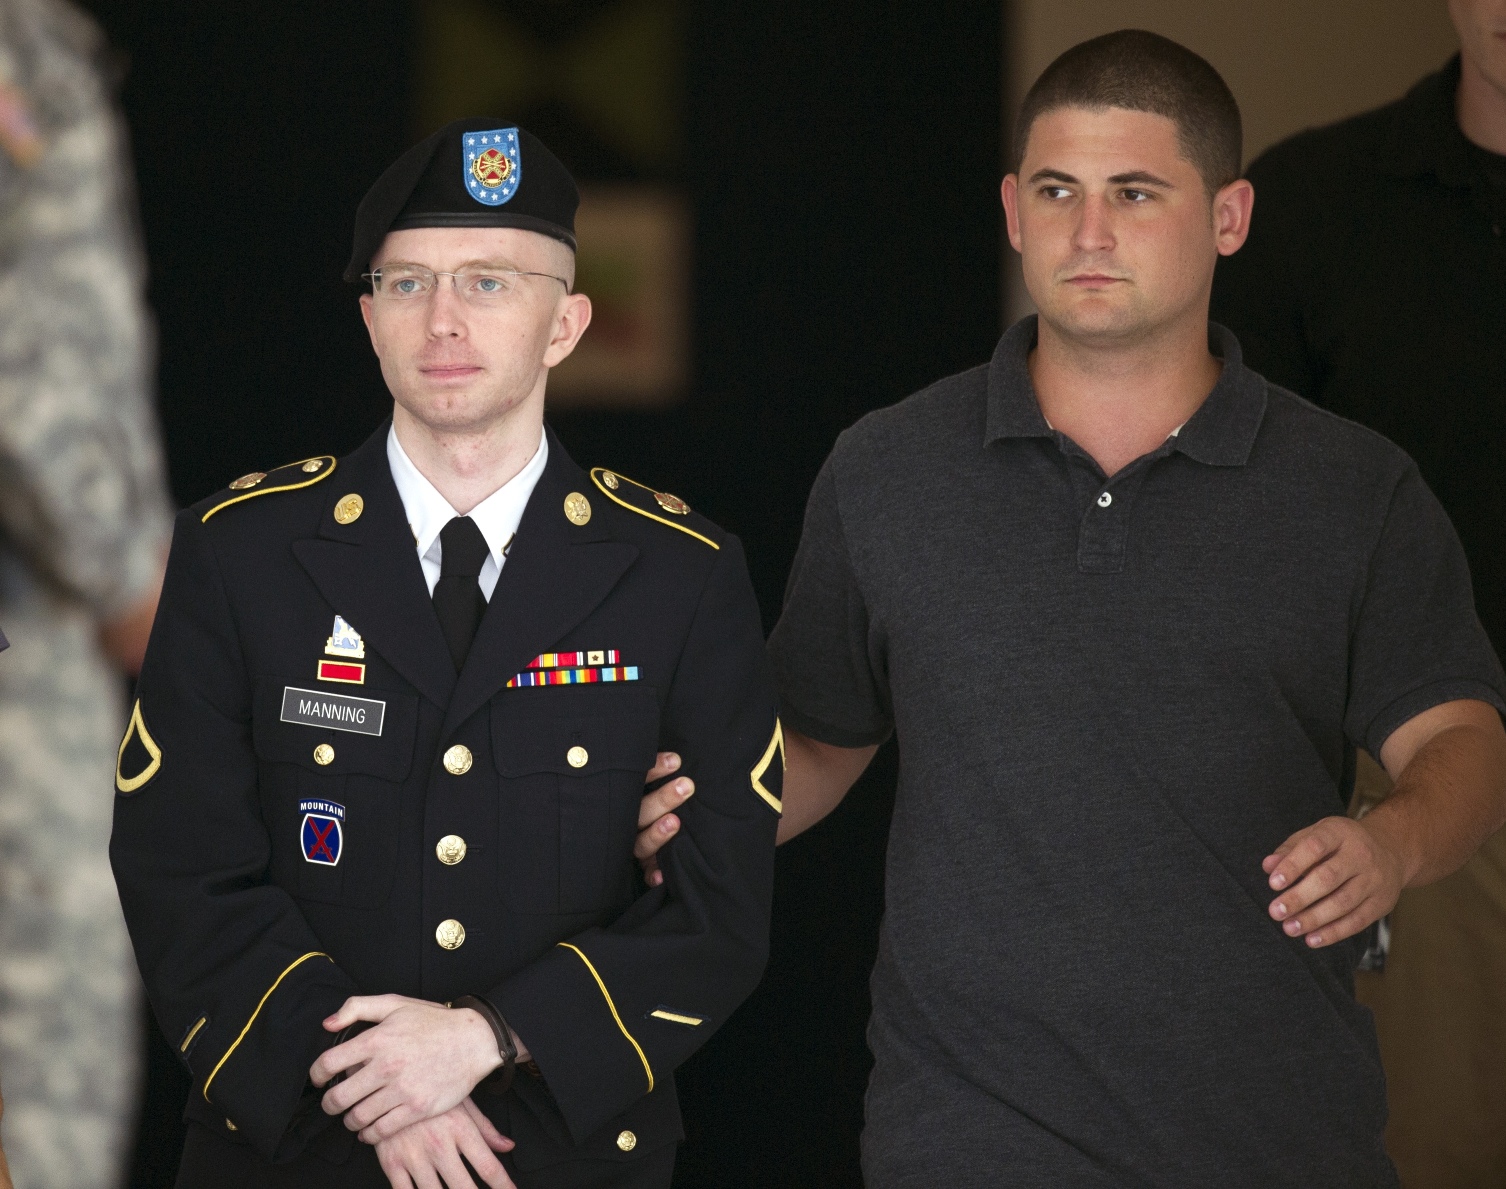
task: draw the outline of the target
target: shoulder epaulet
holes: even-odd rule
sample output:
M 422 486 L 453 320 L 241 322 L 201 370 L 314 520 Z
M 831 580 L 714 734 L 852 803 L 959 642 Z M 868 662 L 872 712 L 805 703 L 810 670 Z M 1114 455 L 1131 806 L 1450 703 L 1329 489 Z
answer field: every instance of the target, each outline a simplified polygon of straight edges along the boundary
M 206 522 L 218 512 L 236 503 L 275 492 L 293 490 L 314 485 L 329 477 L 336 468 L 336 459 L 332 456 L 319 456 L 284 465 L 269 472 L 252 472 L 233 481 L 228 489 L 233 494 L 214 503 L 202 516 L 201 523 Z
M 714 549 L 719 550 L 720 544 L 691 528 L 679 518 L 689 518 L 692 510 L 684 501 L 673 495 L 658 491 L 605 468 L 595 466 L 590 473 L 593 483 L 611 501 L 633 512 L 666 525 L 695 538 Z

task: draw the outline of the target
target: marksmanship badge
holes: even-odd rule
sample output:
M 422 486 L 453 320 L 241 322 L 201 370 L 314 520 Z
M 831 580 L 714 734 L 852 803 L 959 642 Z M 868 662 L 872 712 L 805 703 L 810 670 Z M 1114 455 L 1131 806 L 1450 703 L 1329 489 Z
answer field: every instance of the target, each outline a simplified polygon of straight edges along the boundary
M 300 800 L 299 809 L 303 816 L 300 831 L 302 852 L 307 862 L 332 866 L 338 864 L 343 848 L 343 826 L 346 810 L 341 804 L 321 799 Z
M 464 182 L 470 195 L 484 206 L 501 206 L 514 196 L 521 179 L 521 160 L 517 127 L 498 130 L 467 132 L 462 136 Z

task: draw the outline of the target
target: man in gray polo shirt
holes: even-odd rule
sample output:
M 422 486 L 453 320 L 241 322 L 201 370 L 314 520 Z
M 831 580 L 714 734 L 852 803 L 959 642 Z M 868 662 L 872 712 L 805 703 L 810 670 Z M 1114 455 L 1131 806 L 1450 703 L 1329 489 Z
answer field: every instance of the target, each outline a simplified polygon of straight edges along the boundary
M 1353 999 L 1351 975 L 1366 931 L 1408 887 L 1443 877 L 1506 817 L 1503 674 L 1474 614 L 1467 568 L 1454 532 L 1409 458 L 1378 435 L 1315 408 L 1243 367 L 1235 337 L 1206 320 L 1214 262 L 1244 242 L 1254 198 L 1240 171 L 1239 111 L 1223 82 L 1204 60 L 1153 34 L 1125 32 L 1076 46 L 1048 69 L 1026 99 L 1016 140 L 1024 158 L 1002 186 L 1010 233 L 1039 313 L 1009 330 L 991 361 L 865 418 L 842 435 L 815 484 L 783 615 L 770 640 L 788 755 L 781 840 L 829 813 L 889 734 L 898 733 L 901 762 L 869 1038 L 876 1060 L 867 1098 L 863 1169 L 871 1189 L 992 1186 L 1375 1187 L 1397 1184 L 1381 1143 L 1386 1094 L 1370 1017 Z M 1395 795 L 1361 823 L 1342 817 L 1357 747 L 1376 755 L 1398 781 Z

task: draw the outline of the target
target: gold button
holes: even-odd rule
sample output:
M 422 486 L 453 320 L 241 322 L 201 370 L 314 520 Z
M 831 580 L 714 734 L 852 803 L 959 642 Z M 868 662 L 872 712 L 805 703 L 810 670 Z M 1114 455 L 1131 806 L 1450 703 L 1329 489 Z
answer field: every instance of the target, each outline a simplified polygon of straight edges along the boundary
M 437 927 L 435 935 L 437 943 L 444 949 L 452 951 L 458 949 L 465 941 L 465 929 L 457 919 L 446 919 Z
M 314 473 L 318 471 L 322 468 L 323 464 L 322 460 L 314 459 L 304 463 L 301 468 L 304 473 Z
M 236 1125 L 227 1117 L 225 1120 L 226 1127 L 231 1131 L 237 1131 L 238 1129 Z
M 467 856 L 467 845 L 464 839 L 457 835 L 451 834 L 440 839 L 436 846 L 436 855 L 443 864 L 451 866 L 458 864 Z
M 229 487 L 233 490 L 245 490 L 255 486 L 266 478 L 266 474 L 261 472 L 251 472 L 230 483 Z
M 619 1133 L 616 1142 L 619 1149 L 624 1152 L 632 1151 L 636 1146 L 638 1141 L 635 1133 L 630 1130 L 624 1130 Z
M 448 749 L 443 755 L 443 765 L 448 772 L 454 775 L 462 775 L 469 771 L 472 766 L 473 758 L 471 751 L 464 745 L 456 744 Z
M 589 762 L 589 754 L 585 748 L 577 745 L 570 748 L 567 754 L 567 761 L 572 768 L 583 768 Z
M 356 521 L 361 515 L 364 509 L 364 499 L 358 494 L 351 493 L 341 498 L 336 505 L 333 512 L 334 518 L 340 525 L 347 525 Z
M 564 506 L 565 515 L 573 525 L 582 526 L 589 522 L 592 512 L 590 504 L 587 498 L 579 492 L 572 492 L 565 497 Z
M 620 484 L 617 476 L 609 471 L 605 471 L 602 476 L 602 481 L 605 486 L 612 490 L 617 490 Z
M 335 755 L 335 751 L 333 747 L 326 742 L 317 746 L 314 750 L 313 757 L 316 763 L 322 766 L 326 766 L 333 762 Z
M 655 492 L 653 497 L 662 509 L 677 515 L 687 515 L 690 510 L 688 505 L 678 497 L 668 493 Z

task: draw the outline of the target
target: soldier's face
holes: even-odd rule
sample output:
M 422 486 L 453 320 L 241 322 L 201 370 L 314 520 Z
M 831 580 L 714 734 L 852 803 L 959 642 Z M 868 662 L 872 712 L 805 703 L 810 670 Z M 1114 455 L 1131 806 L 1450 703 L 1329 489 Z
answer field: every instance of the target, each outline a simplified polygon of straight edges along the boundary
M 1247 182 L 1234 182 L 1210 199 L 1197 168 L 1182 156 L 1175 122 L 1164 116 L 1117 108 L 1098 110 L 1068 107 L 1042 113 L 1031 128 L 1020 172 L 1005 179 L 1003 191 L 1011 243 L 1021 253 L 1026 286 L 1044 321 L 1068 338 L 1091 342 L 1133 342 L 1181 318 L 1205 317 L 1216 256 L 1237 249 L 1247 233 L 1251 191 Z
M 441 275 L 426 296 L 405 296 L 386 283 L 380 292 L 361 296 L 361 309 L 386 382 L 397 403 L 421 424 L 442 432 L 480 431 L 533 401 L 541 408 L 548 371 L 570 354 L 590 320 L 590 302 L 554 278 L 573 281 L 574 255 L 563 245 L 542 235 L 513 228 L 421 228 L 390 232 L 372 263 L 386 274 L 403 265 L 416 265 L 440 274 L 537 273 L 548 275 L 517 277 L 499 296 L 494 283 L 467 287 L 462 279 Z

